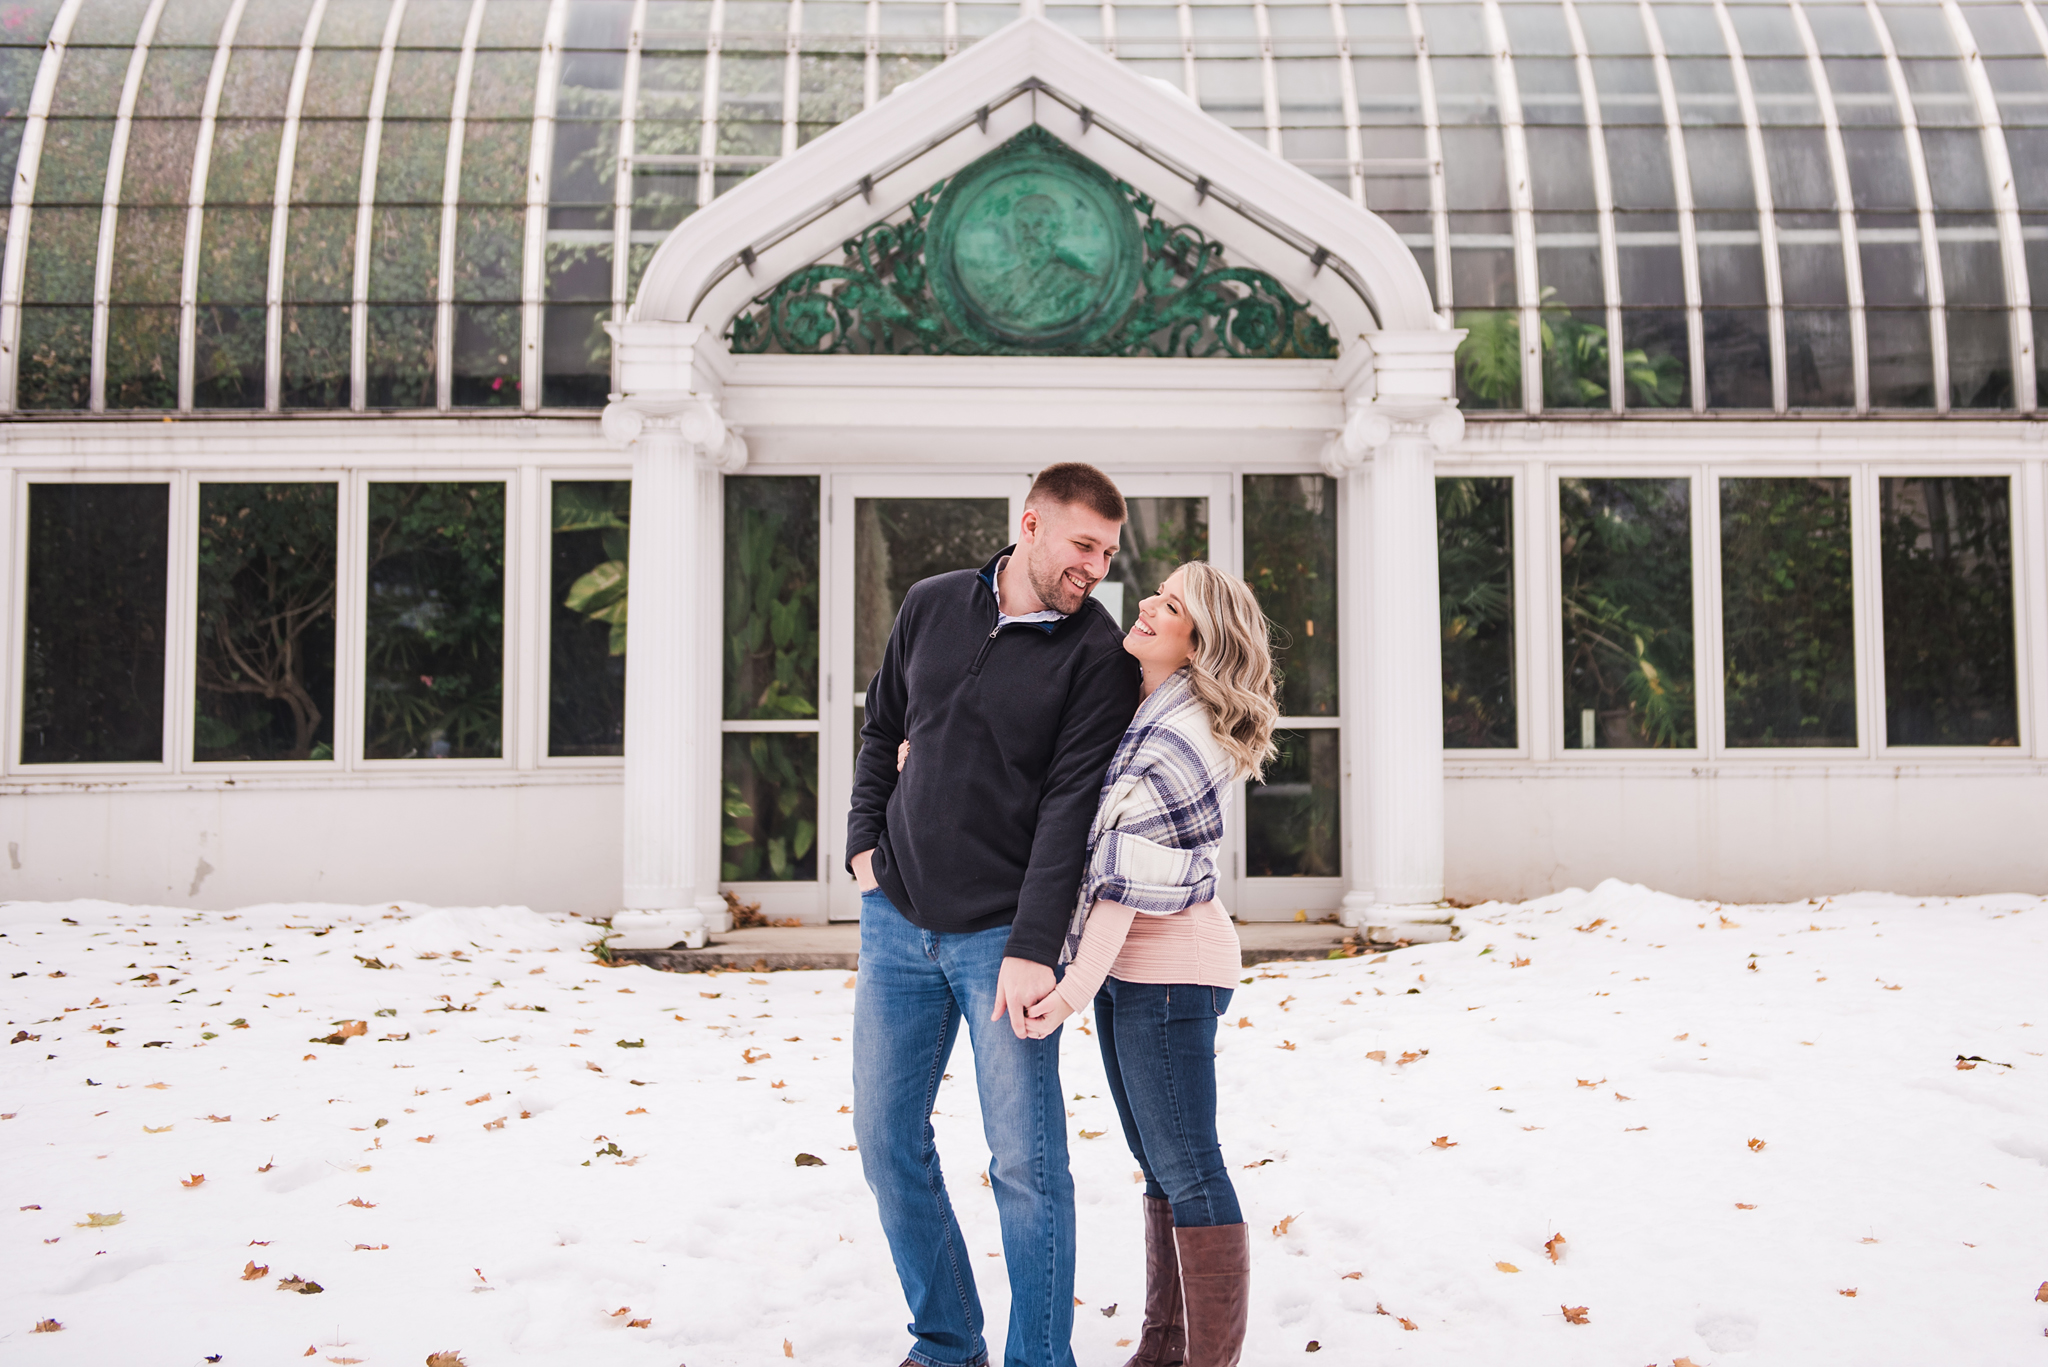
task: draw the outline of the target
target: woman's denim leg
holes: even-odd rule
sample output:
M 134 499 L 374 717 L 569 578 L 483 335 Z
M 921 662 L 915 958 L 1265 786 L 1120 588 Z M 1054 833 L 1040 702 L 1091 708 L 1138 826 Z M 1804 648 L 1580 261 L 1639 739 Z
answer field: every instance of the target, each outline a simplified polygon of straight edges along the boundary
M 929 1117 L 961 1021 L 961 1009 L 939 960 L 939 937 L 912 926 L 878 891 L 863 897 L 859 975 L 853 1031 L 854 1127 L 863 1169 L 877 1206 L 912 1319 L 908 1329 L 917 1339 L 908 1356 L 924 1367 L 981 1367 L 987 1360 L 982 1311 L 964 1242 L 943 1180 Z
M 1133 1150 L 1148 1178 L 1147 1193 L 1157 1191 L 1173 1205 L 1176 1228 L 1242 1224 L 1242 1213 L 1217 1141 L 1214 1048 L 1217 1018 L 1229 1007 L 1232 990 L 1195 985 L 1129 983 L 1110 977 L 1097 998 L 1098 1022 L 1110 1085 Z

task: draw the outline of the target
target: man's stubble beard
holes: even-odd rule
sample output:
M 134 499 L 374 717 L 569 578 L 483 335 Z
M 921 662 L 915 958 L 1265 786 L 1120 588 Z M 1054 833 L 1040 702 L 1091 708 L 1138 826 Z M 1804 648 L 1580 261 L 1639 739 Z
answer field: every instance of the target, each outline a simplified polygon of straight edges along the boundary
M 1062 572 L 1057 569 L 1048 575 L 1043 571 L 1035 554 L 1026 557 L 1025 568 L 1027 579 L 1036 595 L 1048 608 L 1069 616 L 1080 609 L 1087 594 L 1076 590 L 1065 579 Z

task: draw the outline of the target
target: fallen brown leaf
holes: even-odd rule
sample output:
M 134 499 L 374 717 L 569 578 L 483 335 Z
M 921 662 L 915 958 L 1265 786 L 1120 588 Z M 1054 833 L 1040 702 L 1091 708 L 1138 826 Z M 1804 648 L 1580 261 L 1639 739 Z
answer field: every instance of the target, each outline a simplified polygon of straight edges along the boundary
M 46 1318 L 37 1322 L 31 1332 L 36 1333 L 51 1333 L 61 1331 L 64 1327 L 60 1322 L 52 1318 Z
M 628 1115 L 645 1114 L 648 1112 L 644 1106 L 642 1107 L 637 1107 L 624 1113 Z
M 1298 1219 L 1300 1215 L 1290 1215 L 1282 1218 L 1272 1229 L 1272 1233 L 1276 1237 L 1284 1236 L 1289 1230 L 1293 1222 Z
M 627 1321 L 627 1328 L 642 1329 L 650 1327 L 651 1323 L 651 1318 L 638 1318 Z
M 344 1204 L 355 1207 L 366 1209 L 375 1208 L 376 1203 L 371 1203 L 364 1201 L 361 1197 L 352 1198 Z
M 181 1179 L 181 1186 L 187 1188 L 195 1188 L 203 1184 L 205 1180 L 204 1174 L 194 1173 L 187 1179 Z
M 1349 1273 L 1343 1274 L 1340 1279 L 1347 1280 L 1362 1280 L 1362 1271 L 1355 1271 Z
M 2034 1299 L 2038 1302 L 2048 1302 L 2048 1281 L 2044 1281 L 2038 1290 Z
M 268 1274 L 269 1270 L 268 1265 L 258 1265 L 251 1259 L 246 1263 L 243 1271 L 240 1275 L 240 1279 L 247 1281 L 259 1280 Z
M 1366 1057 L 1371 1060 L 1377 1062 L 1384 1063 L 1387 1056 L 1386 1051 L 1382 1050 L 1376 1050 L 1367 1052 Z
M 174 1129 L 174 1125 L 167 1125 L 160 1127 L 151 1127 L 144 1125 L 143 1132 L 150 1134 L 155 1134 L 169 1132 Z
M 105 1228 L 120 1224 L 124 1218 L 123 1212 L 117 1212 L 109 1214 L 89 1213 L 87 1222 L 75 1222 L 75 1227 L 86 1228 Z
M 1405 1066 L 1419 1060 L 1428 1054 L 1429 1050 L 1404 1051 L 1397 1060 L 1397 1066 Z
M 1606 918 L 1601 917 L 1595 919 L 1584 925 L 1574 927 L 1575 930 L 1581 933 L 1590 933 L 1596 930 L 1601 926 L 1606 924 Z
M 1559 1264 L 1567 1244 L 1566 1238 L 1560 1233 L 1555 1233 L 1544 1245 L 1544 1249 L 1554 1265 Z
M 1839 1295 L 1850 1298 L 1854 1298 L 1858 1296 L 1858 1288 L 1846 1288 L 1838 1290 Z
M 507 1121 L 507 1117 L 501 1116 L 490 1122 L 485 1122 L 483 1126 L 486 1130 L 499 1130 L 504 1128 Z
M 1396 1317 L 1398 1322 L 1405 1331 L 1417 1331 L 1418 1327 L 1413 1321 L 1404 1317 Z
M 1583 1325 L 1589 1323 L 1589 1308 L 1584 1306 L 1570 1307 L 1561 1305 L 1560 1309 L 1566 1321 L 1574 1325 Z
M 465 1106 L 473 1106 L 481 1103 L 490 1100 L 492 1094 L 487 1092 L 464 1102 Z
M 279 1280 L 277 1289 L 308 1295 L 321 1293 L 324 1289 L 316 1282 L 301 1278 L 296 1274 Z
M 226 1123 L 232 1120 L 231 1115 L 219 1115 L 209 1114 L 204 1118 L 213 1123 Z
M 1288 1051 L 1295 1051 L 1297 1046 L 1291 1040 L 1284 1040 L 1277 1048 Z
M 1083 1129 L 1078 1132 L 1081 1137 L 1085 1139 L 1092 1139 L 1101 1137 L 1107 1132 L 1104 1130 L 1090 1131 Z
M 1738 1210 L 1752 1210 L 1757 1208 L 1755 1204 L 1738 1202 L 1734 1204 Z
M 795 1166 L 803 1167 L 816 1166 L 826 1166 L 826 1161 L 812 1154 L 800 1152 L 794 1159 Z
M 783 1355 L 787 1358 L 793 1358 L 794 1354 L 792 1342 L 785 1338 L 782 1343 Z
M 1576 1080 L 1578 1087 L 1585 1088 L 1596 1088 L 1604 1083 L 1608 1080 L 1604 1077 L 1596 1081 L 1593 1081 L 1580 1078 Z
M 270 1171 L 274 1166 L 274 1160 L 272 1161 L 267 1161 L 266 1164 L 255 1170 L 260 1174 Z
M 1447 1135 L 1443 1136 L 1439 1136 L 1431 1141 L 1431 1146 L 1441 1149 L 1445 1149 L 1458 1146 L 1458 1142 L 1450 1140 Z
M 1752 1138 L 1747 1141 L 1747 1147 L 1753 1152 L 1762 1152 L 1767 1146 L 1766 1141 L 1756 1138 Z
M 389 1249 L 389 1243 L 375 1245 L 371 1245 L 363 1243 L 359 1243 L 354 1246 L 353 1251 L 384 1251 Z
M 415 1142 L 426 1143 L 432 1143 L 435 1137 L 432 1133 L 427 1135 L 419 1136 L 415 1136 Z
M 443 1350 L 429 1354 L 426 1360 L 426 1367 L 467 1367 L 457 1350 Z
M 750 1066 L 772 1058 L 772 1054 L 767 1052 L 758 1052 L 749 1047 L 743 1051 L 743 1061 Z
M 1510 962 L 1511 968 L 1517 968 L 1529 966 L 1532 961 L 1526 957 L 1513 957 Z
M 1504 1273 L 1517 1273 L 1521 1270 L 1515 1265 L 1505 1261 L 1498 1261 L 1494 1264 L 1497 1270 Z

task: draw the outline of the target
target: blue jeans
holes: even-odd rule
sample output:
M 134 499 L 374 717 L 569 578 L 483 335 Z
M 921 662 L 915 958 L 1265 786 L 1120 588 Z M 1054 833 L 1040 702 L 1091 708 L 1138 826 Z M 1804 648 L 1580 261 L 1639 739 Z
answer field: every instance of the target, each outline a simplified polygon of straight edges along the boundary
M 1012 1295 L 1004 1367 L 1075 1367 L 1071 1348 L 1076 1214 L 1058 1069 L 1059 1039 L 1018 1040 L 1007 1018 L 989 1021 L 1009 929 L 942 935 L 914 927 L 878 889 L 862 897 L 860 960 L 853 1032 L 854 1122 L 859 1152 L 912 1316 L 910 1360 L 926 1367 L 982 1367 L 988 1360 L 971 1260 L 944 1184 L 929 1116 L 963 1017 L 974 1054 L 984 1130 L 992 1158 L 988 1174 L 997 1204 Z
M 1143 1172 L 1146 1196 L 1171 1202 L 1176 1228 L 1238 1225 L 1244 1219 L 1220 1151 L 1216 1129 L 1215 1041 L 1218 1018 L 1227 1010 L 1233 990 L 1188 984 L 1169 985 L 1127 982 L 1108 977 L 1094 1000 L 1097 1034 L 1109 1084 L 1128 1143 Z

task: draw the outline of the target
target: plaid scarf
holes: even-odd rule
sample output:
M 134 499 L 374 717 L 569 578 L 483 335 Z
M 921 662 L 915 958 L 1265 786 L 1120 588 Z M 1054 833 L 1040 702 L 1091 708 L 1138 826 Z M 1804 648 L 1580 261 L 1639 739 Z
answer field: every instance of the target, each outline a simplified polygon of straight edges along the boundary
M 1224 834 L 1223 808 L 1233 775 L 1232 764 L 1213 736 L 1209 711 L 1192 690 L 1185 667 L 1171 675 L 1142 702 L 1109 766 L 1088 840 L 1088 861 L 1060 962 L 1071 962 L 1077 953 L 1090 907 L 1098 900 L 1109 899 L 1147 914 L 1170 915 L 1214 898 L 1216 884 L 1214 859 Z

